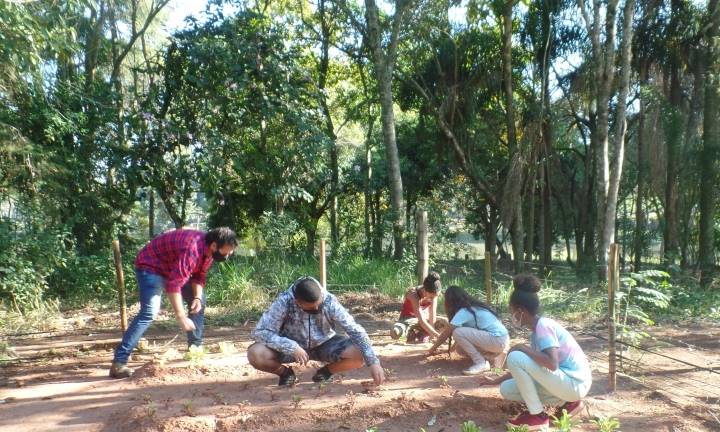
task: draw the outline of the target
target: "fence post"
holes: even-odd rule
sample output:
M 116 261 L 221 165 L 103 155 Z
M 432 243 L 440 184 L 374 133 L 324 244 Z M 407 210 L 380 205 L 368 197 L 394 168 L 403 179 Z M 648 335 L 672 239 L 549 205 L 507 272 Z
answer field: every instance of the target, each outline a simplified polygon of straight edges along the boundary
M 492 257 L 489 251 L 485 251 L 484 268 L 484 281 L 486 298 L 486 302 L 488 305 L 492 304 Z
M 614 243 L 610 245 L 608 260 L 608 354 L 609 358 L 608 369 L 608 389 L 610 393 L 616 391 L 617 374 L 616 353 L 616 322 L 615 299 L 616 292 L 619 288 L 619 262 L 618 245 Z
M 423 282 L 428 273 L 429 269 L 428 233 L 428 218 L 427 211 L 418 211 L 416 215 L 417 248 L 417 271 L 418 285 L 422 285 Z
M 119 298 L 120 308 L 121 329 L 124 334 L 127 328 L 127 314 L 125 292 L 124 275 L 122 265 L 122 261 L 119 240 L 114 240 L 112 244 L 114 259 L 116 274 L 116 279 Z
M 320 243 L 319 251 L 320 275 L 320 282 L 323 288 L 327 288 L 326 281 L 326 253 L 325 240 L 321 238 Z

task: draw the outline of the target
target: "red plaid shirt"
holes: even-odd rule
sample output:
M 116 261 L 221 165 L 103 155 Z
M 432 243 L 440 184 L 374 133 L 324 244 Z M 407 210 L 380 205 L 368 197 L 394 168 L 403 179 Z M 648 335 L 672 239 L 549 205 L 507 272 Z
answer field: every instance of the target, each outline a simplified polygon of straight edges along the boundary
M 205 241 L 205 232 L 193 230 L 178 229 L 164 233 L 154 238 L 139 252 L 135 262 L 135 268 L 157 274 L 165 278 L 166 282 L 165 290 L 169 293 L 180 292 L 182 287 L 189 281 L 204 286 L 207 272 L 213 262 L 212 256 L 206 256 L 207 248 Z

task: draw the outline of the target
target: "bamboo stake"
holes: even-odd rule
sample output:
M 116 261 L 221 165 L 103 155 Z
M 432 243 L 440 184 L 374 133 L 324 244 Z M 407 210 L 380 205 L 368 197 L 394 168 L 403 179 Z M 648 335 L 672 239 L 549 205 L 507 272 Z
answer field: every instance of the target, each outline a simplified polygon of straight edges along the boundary
M 616 344 L 616 322 L 615 299 L 616 292 L 619 288 L 619 265 L 618 245 L 614 243 L 609 247 L 608 278 L 608 347 L 609 352 L 608 375 L 608 391 L 613 393 L 616 389 L 617 379 Z
M 114 259 L 116 274 L 116 279 L 119 298 L 120 309 L 121 329 L 124 334 L 127 328 L 127 313 L 125 291 L 124 275 L 122 265 L 122 261 L 119 240 L 114 240 L 112 244 Z
M 429 269 L 428 231 L 428 216 L 426 211 L 418 211 L 416 217 L 417 250 L 417 271 L 418 285 L 422 285 L 423 282 L 428 273 Z

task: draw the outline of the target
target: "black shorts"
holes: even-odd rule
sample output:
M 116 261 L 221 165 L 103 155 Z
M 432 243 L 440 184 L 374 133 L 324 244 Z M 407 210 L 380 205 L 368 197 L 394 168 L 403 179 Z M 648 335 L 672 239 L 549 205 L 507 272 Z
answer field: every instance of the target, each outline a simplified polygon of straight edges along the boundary
M 308 353 L 310 359 L 326 363 L 335 363 L 341 360 L 342 353 L 353 344 L 349 337 L 337 334 L 325 342 L 309 350 Z M 284 364 L 287 363 L 293 363 L 297 361 L 294 356 L 281 353 L 278 352 L 280 362 Z

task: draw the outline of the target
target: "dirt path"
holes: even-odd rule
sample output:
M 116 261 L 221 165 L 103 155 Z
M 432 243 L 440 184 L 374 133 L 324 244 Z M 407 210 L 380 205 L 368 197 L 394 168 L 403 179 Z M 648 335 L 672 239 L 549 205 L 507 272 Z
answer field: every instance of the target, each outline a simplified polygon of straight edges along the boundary
M 458 431 L 462 421 L 473 420 L 486 431 L 504 431 L 505 420 L 519 411 L 520 406 L 503 401 L 496 388 L 477 388 L 475 378 L 462 376 L 461 371 L 469 362 L 454 354 L 452 358 L 445 354 L 429 358 L 425 356 L 426 346 L 394 344 L 383 334 L 389 320 L 372 320 L 363 306 L 354 305 L 354 312 L 371 334 L 390 381 L 377 391 L 367 391 L 361 383 L 370 377 L 365 369 L 350 372 L 322 387 L 309 381 L 314 367 L 299 370 L 300 383 L 295 388 L 278 390 L 275 376 L 257 372 L 249 366 L 245 355 L 252 323 L 243 327 L 211 329 L 206 346 L 212 346 L 221 341 L 232 342 L 237 351 L 206 355 L 200 367 L 182 360 L 179 351 L 185 343 L 172 332 L 156 331 L 148 334 L 152 352 L 137 355 L 130 365 L 138 369 L 132 379 L 118 380 L 107 379 L 107 370 L 115 340 L 110 333 L 28 340 L 17 347 L 24 357 L 53 350 L 50 360 L 0 369 L 0 431 L 205 431 L 332 431 L 336 430 L 363 431 L 374 426 L 379 431 Z M 690 400 L 669 397 L 666 392 L 646 389 L 629 380 L 620 380 L 620 390 L 611 396 L 605 393 L 606 370 L 601 362 L 593 362 L 595 383 L 587 400 L 590 416 L 611 416 L 619 418 L 624 431 L 694 431 L 717 430 L 720 425 Z M 717 407 L 718 399 L 708 399 L 720 382 L 705 372 L 672 369 L 668 364 L 658 361 L 655 373 L 666 376 L 683 375 L 708 385 L 684 389 L 679 386 L 668 390 L 692 393 L 692 400 L 705 390 L 704 406 Z M 602 357 L 602 342 L 589 337 L 583 337 L 578 340 L 590 354 Z M 575 431 L 597 430 L 586 413 L 584 421 Z M 710 364 L 720 364 L 718 356 L 708 351 L 701 356 Z M 686 348 L 670 347 L 674 354 L 697 355 Z M 165 361 L 151 360 L 162 355 Z

